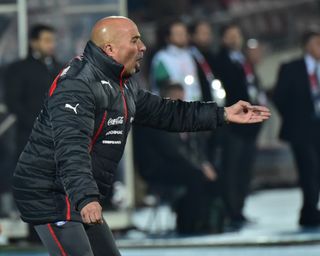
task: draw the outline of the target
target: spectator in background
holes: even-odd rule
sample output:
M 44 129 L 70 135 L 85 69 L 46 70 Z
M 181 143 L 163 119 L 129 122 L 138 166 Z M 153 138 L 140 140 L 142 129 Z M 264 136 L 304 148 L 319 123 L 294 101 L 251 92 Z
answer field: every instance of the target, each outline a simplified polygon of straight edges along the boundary
M 311 227 L 320 226 L 320 213 L 318 208 L 320 185 L 320 87 L 320 30 L 315 30 L 306 32 L 302 39 L 304 54 L 302 57 L 281 65 L 275 90 L 273 100 L 282 118 L 282 124 L 280 132 L 280 138 L 290 143 L 291 148 L 297 164 L 300 184 L 303 194 L 303 204 L 300 214 L 299 225 L 306 227 Z
M 54 28 L 46 25 L 39 24 L 32 27 L 29 34 L 29 52 L 27 58 L 13 63 L 8 67 L 4 75 L 5 98 L 6 104 L 10 112 L 16 115 L 17 121 L 15 141 L 15 162 L 26 144 L 30 134 L 35 120 L 40 111 L 43 101 L 44 96 L 59 71 L 63 67 L 55 60 L 54 53 L 56 41 Z M 39 240 L 33 228 L 29 224 L 29 235 L 28 240 L 31 242 L 38 242 Z
M 157 52 L 153 58 L 151 66 L 151 78 L 153 85 L 153 90 L 159 92 L 161 87 L 170 83 L 179 83 L 183 86 L 185 93 L 185 100 L 188 101 L 201 100 L 201 90 L 197 73 L 197 68 L 188 48 L 189 44 L 189 37 L 186 25 L 181 20 L 173 20 L 159 27 L 158 42 L 162 48 Z
M 216 58 L 213 52 L 213 34 L 211 25 L 206 21 L 202 20 L 195 23 L 190 27 L 190 32 L 192 40 L 192 46 L 190 47 L 190 51 L 195 61 L 196 62 L 199 80 L 202 92 L 202 100 L 207 101 L 214 100 L 220 105 L 224 105 L 225 101 L 225 91 L 220 81 L 215 78 L 215 72 L 214 67 Z
M 248 126 L 232 125 L 225 128 L 226 135 L 223 144 L 223 152 L 221 178 L 222 186 L 227 210 L 230 220 L 230 224 L 231 228 L 239 229 L 247 220 L 242 212 L 249 187 L 252 174 L 253 163 L 256 155 L 256 139 L 261 127 L 259 124 Z M 244 99 L 254 104 L 264 104 L 267 102 L 261 102 L 261 95 L 263 94 L 259 86 L 259 81 L 256 75 L 254 64 L 248 59 L 243 50 L 243 36 L 241 30 L 237 25 L 232 23 L 222 28 L 221 35 L 222 45 L 217 57 L 216 66 L 215 68 L 217 76 L 222 82 L 226 91 L 226 105 L 232 104 L 236 102 L 240 99 Z
M 177 199 L 175 210 L 177 215 L 177 232 L 180 234 L 191 234 L 207 232 L 220 232 L 222 228 L 222 202 L 218 210 L 219 200 L 216 181 L 217 175 L 215 169 L 207 158 L 207 153 L 205 149 L 205 136 L 195 133 L 170 133 L 145 127 L 134 127 L 135 157 L 139 172 L 150 188 L 162 186 L 166 191 L 167 187 L 178 188 L 186 188 L 185 192 L 181 197 Z M 175 100 L 184 100 L 184 92 L 183 87 L 179 84 L 171 84 L 161 87 L 161 96 Z M 221 217 L 220 220 L 214 219 L 219 213 Z M 215 214 L 210 211 L 215 210 Z M 216 206 L 215 209 L 211 207 Z
M 191 36 L 192 45 L 190 47 L 191 56 L 193 57 L 197 67 L 197 71 L 201 88 L 203 101 L 214 101 L 223 106 L 225 102 L 225 91 L 220 81 L 215 76 L 214 64 L 216 58 L 213 52 L 213 44 L 214 40 L 211 24 L 207 21 L 201 20 L 196 22 L 189 27 L 189 31 Z M 208 139 L 206 141 L 207 154 L 217 170 L 221 169 L 222 141 L 221 142 L 223 129 L 218 129 L 217 131 L 207 134 Z
M 256 39 L 255 38 L 251 38 L 246 41 L 244 52 L 246 59 L 246 70 L 245 72 L 250 74 L 250 69 L 252 69 L 254 74 L 254 77 L 250 79 L 248 76 L 248 82 L 252 80 L 252 84 L 256 84 L 255 89 L 250 88 L 253 86 L 249 86 L 249 94 L 253 102 L 258 102 L 263 105 L 267 105 L 268 101 L 267 95 L 265 91 L 262 89 L 259 77 L 258 76 L 255 71 L 255 67 L 257 67 L 261 62 L 263 58 L 263 51 L 264 51 L 263 47 L 260 42 Z
M 15 132 L 12 128 L 15 123 L 15 119 L 14 115 L 10 114 L 4 101 L 3 88 L 3 72 L 5 69 L 5 67 L 0 67 L 0 173 L 1 177 L 0 182 L 0 218 L 8 217 L 8 216 L 12 215 L 15 208 L 12 196 L 10 192 L 11 184 L 12 171 L 16 163 L 15 160 L 14 150 L 15 150 L 14 146 L 12 142 L 15 137 Z
M 52 82 L 57 75 L 62 66 L 57 62 L 54 56 L 55 44 L 56 44 L 55 31 L 52 27 L 40 24 L 32 27 L 29 34 L 29 52 L 27 58 L 22 60 L 17 61 L 9 65 L 4 77 L 5 85 L 5 100 L 10 112 L 15 114 L 17 118 L 16 147 L 16 156 L 18 157 L 26 143 L 31 131 L 34 122 L 42 106 L 44 94 L 47 92 Z

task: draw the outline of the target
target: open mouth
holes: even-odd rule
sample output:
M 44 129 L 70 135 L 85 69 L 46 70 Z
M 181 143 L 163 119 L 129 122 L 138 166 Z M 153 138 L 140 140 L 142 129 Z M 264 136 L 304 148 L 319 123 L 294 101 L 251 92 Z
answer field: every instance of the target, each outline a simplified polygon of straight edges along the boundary
M 140 66 L 142 58 L 143 57 L 139 58 L 136 60 L 136 65 Z
M 143 59 L 143 55 L 139 55 L 141 56 L 138 56 L 136 61 L 141 61 Z

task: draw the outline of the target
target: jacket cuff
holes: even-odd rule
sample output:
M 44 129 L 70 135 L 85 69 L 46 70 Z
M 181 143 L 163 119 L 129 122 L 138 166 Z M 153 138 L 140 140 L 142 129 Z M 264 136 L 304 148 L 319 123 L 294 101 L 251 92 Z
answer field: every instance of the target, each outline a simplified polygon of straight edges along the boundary
M 227 123 L 227 120 L 225 118 L 225 111 L 224 107 L 218 107 L 217 110 L 217 125 L 220 126 L 221 126 Z
M 85 207 L 88 204 L 92 202 L 99 202 L 99 199 L 96 197 L 89 197 L 85 198 L 81 200 L 80 201 L 77 205 L 76 207 L 76 211 L 77 210 L 80 212 L 84 206 Z

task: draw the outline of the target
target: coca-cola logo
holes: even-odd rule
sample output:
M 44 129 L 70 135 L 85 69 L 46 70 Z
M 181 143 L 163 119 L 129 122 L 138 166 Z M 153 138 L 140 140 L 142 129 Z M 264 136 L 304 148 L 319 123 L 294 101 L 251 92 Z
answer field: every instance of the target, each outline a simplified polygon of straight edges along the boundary
M 114 118 L 109 118 L 108 122 L 107 123 L 108 126 L 117 125 L 123 124 L 124 120 L 124 117 L 119 116 L 119 117 L 112 119 Z

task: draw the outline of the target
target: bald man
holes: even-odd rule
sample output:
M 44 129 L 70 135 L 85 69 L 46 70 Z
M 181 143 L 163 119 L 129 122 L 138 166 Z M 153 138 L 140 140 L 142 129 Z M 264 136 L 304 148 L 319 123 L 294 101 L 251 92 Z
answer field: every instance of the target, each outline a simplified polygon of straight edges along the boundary
M 132 123 L 170 131 L 183 132 L 189 131 L 212 130 L 226 122 L 249 123 L 261 122 L 271 115 L 266 107 L 252 106 L 246 102 L 239 102 L 231 107 L 221 108 L 213 102 L 204 103 L 175 101 L 160 98 L 140 88 L 132 77 L 140 68 L 140 62 L 146 49 L 137 27 L 133 21 L 124 17 L 107 17 L 97 22 L 93 28 L 91 38 L 88 42 L 82 56 L 74 58 L 60 73 L 53 83 L 46 97 L 44 106 L 35 123 L 29 141 L 19 159 L 14 176 L 14 196 L 24 222 L 32 223 L 44 244 L 52 255 L 104 255 L 111 256 L 120 255 L 108 226 L 102 217 L 102 209 L 99 202 L 109 191 L 113 181 L 114 172 L 123 153 L 127 136 Z

